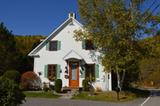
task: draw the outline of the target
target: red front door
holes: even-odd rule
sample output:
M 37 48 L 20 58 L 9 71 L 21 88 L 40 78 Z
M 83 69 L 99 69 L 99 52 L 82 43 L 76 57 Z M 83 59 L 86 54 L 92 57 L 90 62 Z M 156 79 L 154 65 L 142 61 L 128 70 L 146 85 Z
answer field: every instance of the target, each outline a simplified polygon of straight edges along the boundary
M 70 62 L 69 65 L 69 87 L 72 88 L 78 88 L 79 86 L 79 62 Z

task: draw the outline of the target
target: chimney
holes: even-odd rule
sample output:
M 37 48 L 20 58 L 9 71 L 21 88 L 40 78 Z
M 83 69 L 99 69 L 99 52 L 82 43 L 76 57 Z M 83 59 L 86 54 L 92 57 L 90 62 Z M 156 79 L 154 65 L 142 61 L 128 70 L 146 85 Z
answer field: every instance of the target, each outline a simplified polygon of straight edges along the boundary
M 71 18 L 75 19 L 75 13 L 71 12 L 71 14 L 70 12 L 68 17 Z

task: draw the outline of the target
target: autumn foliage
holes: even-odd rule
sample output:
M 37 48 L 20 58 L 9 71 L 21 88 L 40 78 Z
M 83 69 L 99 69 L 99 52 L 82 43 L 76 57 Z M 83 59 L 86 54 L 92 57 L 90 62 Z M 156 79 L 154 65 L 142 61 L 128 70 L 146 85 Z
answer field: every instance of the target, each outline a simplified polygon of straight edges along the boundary
M 21 76 L 21 86 L 23 90 L 36 90 L 40 89 L 41 84 L 41 80 L 40 79 L 34 72 L 30 71 L 26 72 Z

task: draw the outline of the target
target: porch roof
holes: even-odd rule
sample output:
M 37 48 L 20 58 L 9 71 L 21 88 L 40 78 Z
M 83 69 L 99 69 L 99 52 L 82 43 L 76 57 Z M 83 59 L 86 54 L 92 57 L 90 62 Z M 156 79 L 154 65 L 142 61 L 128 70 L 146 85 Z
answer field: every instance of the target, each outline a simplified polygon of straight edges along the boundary
M 73 50 L 70 51 L 70 52 L 66 54 L 63 58 L 65 60 L 73 59 L 84 60 L 84 58 L 76 52 Z

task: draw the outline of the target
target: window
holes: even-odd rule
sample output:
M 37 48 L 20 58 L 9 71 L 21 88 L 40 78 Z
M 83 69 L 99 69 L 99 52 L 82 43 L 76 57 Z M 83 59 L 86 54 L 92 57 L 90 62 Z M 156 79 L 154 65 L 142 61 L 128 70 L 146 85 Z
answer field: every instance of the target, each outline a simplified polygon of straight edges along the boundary
M 58 41 L 50 41 L 49 46 L 49 50 L 52 51 L 56 51 L 57 49 L 57 47 Z
M 85 40 L 84 43 L 83 45 L 82 43 L 83 49 L 88 50 L 94 50 L 95 48 L 93 42 L 90 40 Z
M 50 65 L 48 65 L 48 78 L 50 81 L 54 81 L 56 78 L 56 65 L 52 64 Z
M 77 63 L 72 63 L 70 67 L 71 67 L 72 71 L 71 69 L 71 79 L 73 80 L 77 80 Z
M 85 67 L 86 67 L 85 70 L 86 68 L 85 77 L 87 79 L 93 81 L 95 80 L 95 64 L 86 64 Z

